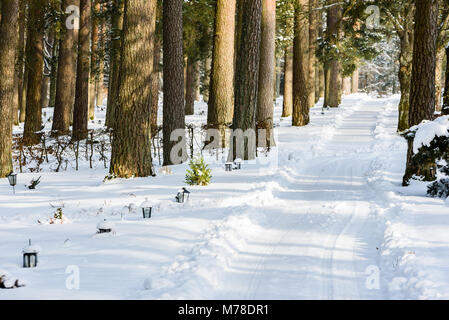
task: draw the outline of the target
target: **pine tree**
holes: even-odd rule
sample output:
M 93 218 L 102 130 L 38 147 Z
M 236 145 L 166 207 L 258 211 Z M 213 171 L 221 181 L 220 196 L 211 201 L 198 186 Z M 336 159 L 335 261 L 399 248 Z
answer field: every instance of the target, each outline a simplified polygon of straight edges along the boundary
M 413 61 L 410 96 L 409 127 L 419 124 L 425 119 L 432 120 L 435 109 L 435 73 L 436 57 L 438 25 L 438 0 L 424 0 L 416 3 L 416 10 L 415 17 Z M 410 178 L 416 174 L 420 174 L 427 182 L 436 179 L 430 168 L 435 164 L 432 162 L 418 163 L 413 163 L 413 140 L 408 140 L 407 164 L 406 171 L 403 180 L 403 185 L 408 185 Z
M 78 29 L 73 26 L 73 28 L 68 28 L 64 25 L 61 30 L 58 61 L 58 66 L 56 84 L 56 90 L 52 130 L 54 135 L 69 133 L 71 114 L 75 97 L 76 62 L 76 47 L 78 39 Z M 61 4 L 61 10 L 65 11 L 65 9 L 71 5 L 78 6 L 79 4 L 78 0 L 63 0 Z M 70 13 L 65 15 L 64 16 L 63 21 L 65 22 Z
M 208 101 L 208 116 L 207 121 L 208 127 L 218 129 L 221 134 L 220 145 L 225 146 L 224 140 L 226 129 L 232 122 L 232 118 L 234 109 L 234 66 L 235 26 L 236 4 L 236 0 L 217 0 L 215 16 L 214 39 L 211 70 L 210 77 L 210 85 Z
M 126 0 L 125 5 L 121 52 L 121 57 L 119 83 L 119 95 L 116 107 L 117 118 L 121 121 L 116 124 L 113 138 L 110 174 L 124 178 L 149 176 L 153 174 L 151 154 L 151 125 L 150 120 L 151 78 L 153 71 L 153 63 L 156 14 L 156 0 L 143 1 L 139 0 Z
M 261 28 L 262 8 L 262 0 L 243 0 L 241 6 L 241 30 L 239 44 L 236 61 L 239 61 L 236 65 L 235 90 L 235 103 L 233 119 L 233 129 L 236 133 L 238 129 L 246 133 L 248 129 L 250 133 L 250 138 L 245 139 L 243 150 L 237 150 L 233 135 L 231 145 L 233 146 L 229 155 L 230 159 L 235 159 L 237 156 L 245 160 L 250 160 L 255 158 L 255 153 L 256 141 L 252 138 L 252 134 L 255 134 L 256 125 L 255 120 L 257 105 L 260 55 Z M 237 154 L 242 152 L 244 154 Z
M 295 34 L 294 39 L 293 72 L 293 103 L 292 126 L 303 126 L 308 124 L 310 120 L 309 115 L 309 96 L 310 92 L 308 83 L 309 69 L 309 19 L 308 14 L 309 0 L 298 0 L 295 9 Z
M 28 73 L 26 96 L 26 112 L 24 128 L 24 134 L 23 138 L 25 144 L 30 145 L 34 144 L 40 141 L 39 136 L 37 132 L 41 130 L 42 123 L 41 96 L 44 58 L 43 53 L 43 41 L 45 9 L 48 0 L 36 0 L 29 3 L 27 31 L 26 66 Z
M 89 54 L 90 46 L 90 30 L 91 8 L 91 0 L 80 0 L 80 24 L 78 48 L 77 68 L 75 90 L 75 98 L 73 114 L 73 125 L 72 140 L 77 141 L 77 140 L 86 139 L 88 135 L 88 107 L 90 64 Z
M 258 138 L 258 146 L 263 147 L 270 147 L 273 143 L 272 135 L 274 106 L 273 99 L 274 101 L 275 71 L 275 44 L 276 22 L 276 4 L 275 0 L 262 0 L 262 12 L 261 33 L 260 56 L 258 95 L 258 101 L 256 115 L 256 126 L 258 130 L 261 129 L 266 131 L 265 142 Z
M 185 146 L 185 114 L 184 101 L 183 38 L 183 19 L 182 0 L 163 0 L 163 73 L 164 85 L 163 108 L 163 151 L 164 165 L 171 165 L 186 161 Z M 183 153 L 173 154 L 173 159 L 170 153 L 177 151 L 173 148 L 180 142 L 179 150 Z M 171 134 L 180 136 L 181 142 L 171 140 Z
M 18 0 L 0 0 L 2 16 L 0 23 L 0 119 L 0 178 L 6 177 L 12 170 L 12 160 L 11 156 L 12 140 L 12 108 L 16 52 L 18 40 Z

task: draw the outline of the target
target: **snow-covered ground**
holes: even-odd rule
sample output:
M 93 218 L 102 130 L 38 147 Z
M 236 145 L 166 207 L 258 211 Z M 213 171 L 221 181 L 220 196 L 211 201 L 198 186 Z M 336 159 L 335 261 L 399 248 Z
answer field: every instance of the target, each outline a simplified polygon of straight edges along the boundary
M 449 298 L 449 204 L 440 199 L 426 197 L 426 183 L 416 182 L 406 188 L 400 186 L 405 165 L 406 140 L 396 134 L 398 96 L 382 99 L 357 94 L 344 97 L 341 108 L 321 112 L 320 104 L 311 110 L 311 124 L 305 127 L 291 127 L 291 119 L 280 119 L 282 100 L 278 99 L 275 110 L 277 147 L 271 151 L 271 161 L 264 161 L 263 154 L 257 163 L 243 163 L 242 170 L 228 172 L 211 156 L 205 156 L 212 169 L 212 184 L 206 187 L 188 187 L 192 197 L 186 205 L 173 202 L 177 190 L 184 185 L 186 164 L 174 166 L 172 176 L 159 173 L 157 177 L 102 182 L 108 171 L 98 164 L 91 170 L 86 162 L 78 172 L 70 167 L 64 172 L 23 173 L 18 175 L 18 184 L 14 197 L 6 179 L 0 180 L 0 274 L 7 274 L 10 279 L 19 279 L 27 286 L 10 290 L 0 290 L 0 299 L 398 299 L 407 298 L 416 299 Z M 29 239 L 40 248 L 38 268 L 21 269 L 22 249 Z M 52 217 L 56 207 L 62 207 L 67 221 L 62 224 L 37 223 Z M 146 197 L 155 208 L 151 219 L 143 221 L 139 207 Z M 97 223 L 106 219 L 114 224 L 114 234 L 96 235 Z M 188 117 L 187 122 L 205 122 L 206 105 L 198 102 L 195 116 Z M 35 191 L 23 186 L 40 175 L 42 181 Z M 104 109 L 97 118 L 104 121 Z M 76 280 L 79 274 L 79 289 Z

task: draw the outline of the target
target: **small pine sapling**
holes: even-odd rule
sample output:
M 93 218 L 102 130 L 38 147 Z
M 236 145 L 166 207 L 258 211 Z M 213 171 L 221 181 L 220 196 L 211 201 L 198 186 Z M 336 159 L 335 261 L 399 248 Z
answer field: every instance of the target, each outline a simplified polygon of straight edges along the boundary
M 192 159 L 189 163 L 190 171 L 188 168 L 186 175 L 185 182 L 190 185 L 196 185 L 205 186 L 209 184 L 212 178 L 211 174 L 211 170 L 205 162 L 203 157 L 201 157 L 196 159 Z

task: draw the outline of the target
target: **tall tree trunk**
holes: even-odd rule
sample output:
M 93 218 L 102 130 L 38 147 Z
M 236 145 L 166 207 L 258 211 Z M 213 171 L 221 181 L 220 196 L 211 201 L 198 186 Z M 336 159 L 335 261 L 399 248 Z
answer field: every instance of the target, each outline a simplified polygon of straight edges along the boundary
M 153 174 L 151 154 L 151 126 L 150 122 L 151 78 L 153 71 L 153 61 L 155 34 L 156 10 L 157 0 L 125 0 L 125 8 L 121 52 L 119 98 L 116 111 L 120 120 L 116 127 L 113 138 L 110 173 L 118 177 L 126 178 L 137 177 L 145 177 Z
M 58 56 L 58 65 L 56 81 L 56 87 L 55 102 L 52 129 L 53 135 L 68 134 L 69 132 L 71 117 L 71 113 L 73 109 L 75 94 L 76 64 L 77 57 L 78 29 L 72 29 L 64 27 L 62 31 Z M 61 7 L 64 11 L 69 5 L 79 6 L 79 0 L 63 0 Z M 69 17 L 70 13 L 64 16 L 64 21 Z
M 12 154 L 12 105 L 14 89 L 14 79 L 16 54 L 18 39 L 18 0 L 0 0 L 2 15 L 0 26 L 0 114 L 0 178 L 4 178 L 13 170 L 11 152 Z
M 261 32 L 260 55 L 258 95 L 258 101 L 256 115 L 256 126 L 257 130 L 265 130 L 265 139 L 258 139 L 258 147 L 269 147 L 273 145 L 274 139 L 272 138 L 273 120 L 274 106 L 273 102 L 274 98 L 275 62 L 275 42 L 276 20 L 276 0 L 262 0 L 262 13 Z
M 77 70 L 75 88 L 75 99 L 73 115 L 73 123 L 72 140 L 76 141 L 79 140 L 86 139 L 88 135 L 88 106 L 90 63 L 89 55 L 90 43 L 90 29 L 91 7 L 91 0 L 80 0 L 80 24 L 78 48 Z
M 192 58 L 188 58 L 187 61 L 186 80 L 185 103 L 185 115 L 193 115 L 194 113 L 195 91 L 196 69 L 195 70 L 196 66 L 195 67 L 196 62 Z
M 285 48 L 284 59 L 284 77 L 283 108 L 282 117 L 288 117 L 292 115 L 293 107 L 293 46 L 290 45 Z
M 163 74 L 164 84 L 163 107 L 163 162 L 165 166 L 182 163 L 187 159 L 185 139 L 185 123 L 184 90 L 183 31 L 182 0 L 163 0 Z M 171 140 L 172 133 L 174 141 Z
M 151 98 L 150 102 L 151 118 L 150 116 L 151 122 L 151 135 L 156 137 L 158 129 L 158 120 L 157 122 L 158 116 L 159 98 L 160 76 L 160 71 L 161 49 L 161 41 L 157 39 L 155 41 L 154 50 L 153 67 L 153 71 L 151 77 Z
M 96 104 L 102 107 L 104 96 L 104 59 L 105 37 L 105 31 L 106 25 L 102 19 L 100 19 L 100 27 L 98 55 L 97 54 L 98 64 L 96 82 Z
M 351 94 L 351 78 L 349 77 L 345 77 L 342 82 L 342 90 L 343 94 L 347 95 Z
M 56 88 L 57 74 L 58 64 L 59 46 L 59 42 L 56 37 L 56 33 L 54 29 L 51 41 L 52 49 L 52 59 L 50 75 L 49 101 L 49 106 L 53 108 L 55 106 Z
M 317 38 L 318 34 L 317 30 L 318 24 L 318 17 L 319 11 L 315 10 L 318 6 L 318 0 L 309 0 L 309 60 L 308 64 L 309 74 L 308 78 L 309 86 L 309 107 L 314 107 L 316 98 L 315 97 L 316 92 L 315 87 L 315 78 L 316 74 L 315 70 L 316 60 L 316 56 Z
M 359 85 L 359 71 L 358 69 L 354 71 L 351 78 L 351 93 L 358 93 Z
M 194 65 L 195 72 L 194 85 L 194 101 L 200 101 L 201 97 L 200 96 L 200 82 L 201 84 L 200 75 L 201 77 L 200 70 L 200 61 L 196 61 Z
M 332 57 L 328 63 L 327 68 L 326 85 L 326 89 L 328 89 L 326 96 L 326 106 L 333 107 L 338 107 L 341 101 L 342 72 L 340 63 L 337 57 Z M 326 36 L 331 47 L 332 46 L 337 46 L 340 29 L 339 25 L 342 17 L 341 5 L 337 4 L 338 0 L 331 0 L 332 6 L 328 8 L 327 23 L 327 27 Z
M 26 0 L 19 0 L 19 28 L 18 57 L 17 65 L 18 79 L 18 101 L 19 117 L 18 122 L 23 122 L 25 118 L 25 97 L 24 91 L 25 79 L 25 67 L 24 69 L 25 61 L 25 38 L 26 26 L 25 22 L 26 12 Z
M 309 48 L 309 36 L 308 15 L 304 14 L 308 11 L 309 0 L 297 0 L 297 5 L 295 9 L 295 25 L 293 67 L 293 103 L 292 126 L 304 126 L 308 124 L 310 120 L 309 115 L 309 96 L 310 92 L 308 84 L 309 68 L 309 58 L 308 54 Z
M 409 123 L 410 127 L 418 124 L 425 120 L 432 120 L 435 110 L 435 78 L 436 56 L 436 48 L 438 28 L 438 0 L 424 0 L 416 2 L 415 26 L 414 30 L 415 38 L 413 53 L 413 61 L 410 96 Z M 414 175 L 421 175 L 425 181 L 431 181 L 435 179 L 435 174 L 430 168 L 435 165 L 433 162 L 417 163 L 413 158 L 413 140 L 409 140 L 408 144 L 407 163 L 406 171 L 403 180 L 403 185 L 408 185 L 409 181 Z
M 262 7 L 262 0 L 244 0 L 242 4 L 242 18 L 241 31 L 239 43 L 240 47 L 237 53 L 237 58 L 235 86 L 235 105 L 233 119 L 233 129 L 235 134 L 239 129 L 244 132 L 248 131 L 250 135 L 244 142 L 242 151 L 234 142 L 234 135 L 232 135 L 231 142 L 232 147 L 229 154 L 230 159 L 240 158 L 246 160 L 255 159 L 256 151 L 255 131 L 256 127 L 255 119 L 257 106 L 260 53 L 261 31 Z
M 113 130 L 117 121 L 115 113 L 116 105 L 118 97 L 118 84 L 120 60 L 121 31 L 123 27 L 123 10 L 124 0 L 113 0 L 113 13 L 111 21 L 112 41 L 110 51 L 110 68 L 109 83 L 107 105 L 106 122 L 106 126 Z
M 410 86 L 411 77 L 412 71 L 413 49 L 414 36 L 413 25 L 409 24 L 406 24 L 406 27 L 402 33 L 400 33 L 400 45 L 399 68 L 398 76 L 400 85 L 401 96 L 398 109 L 399 109 L 398 128 L 399 132 L 403 131 L 409 128 L 409 108 Z
M 209 57 L 207 57 L 204 62 L 204 75 L 202 88 L 203 94 L 203 101 L 207 103 L 209 102 L 210 83 L 211 73 L 212 63 L 212 59 Z
M 449 115 L 449 48 L 448 46 L 445 50 L 446 57 L 447 63 L 446 62 L 445 77 L 445 84 L 443 98 L 442 114 L 445 115 Z
M 436 58 L 435 85 L 436 96 L 435 99 L 436 104 L 435 107 L 436 111 L 441 111 L 442 107 L 442 103 L 441 99 L 442 95 L 442 89 L 444 85 L 443 79 L 442 76 L 443 70 L 443 66 L 445 54 L 445 49 L 446 48 L 442 47 L 437 50 Z
M 210 80 L 210 84 L 208 104 L 208 120 L 207 118 L 208 127 L 219 130 L 220 134 L 220 144 L 223 148 L 226 144 L 226 130 L 232 122 L 234 107 L 234 71 L 235 43 L 240 41 L 235 39 L 236 17 L 236 0 L 218 0 L 216 6 L 214 34 L 214 39 Z
M 28 28 L 28 37 L 26 59 L 26 66 L 28 70 L 27 92 L 26 99 L 26 113 L 24 129 L 24 143 L 28 145 L 34 144 L 39 141 L 39 137 L 36 133 L 41 130 L 42 123 L 41 100 L 41 92 L 43 72 L 43 35 L 46 0 L 36 0 L 29 3 Z
M 95 116 L 95 108 L 98 103 L 96 100 L 96 92 L 98 80 L 98 73 L 99 69 L 98 67 L 99 45 L 98 47 L 99 39 L 99 23 L 98 14 L 100 11 L 100 4 L 99 0 L 92 0 L 91 30 L 91 40 L 90 67 L 89 92 L 89 97 L 88 118 L 93 120 Z

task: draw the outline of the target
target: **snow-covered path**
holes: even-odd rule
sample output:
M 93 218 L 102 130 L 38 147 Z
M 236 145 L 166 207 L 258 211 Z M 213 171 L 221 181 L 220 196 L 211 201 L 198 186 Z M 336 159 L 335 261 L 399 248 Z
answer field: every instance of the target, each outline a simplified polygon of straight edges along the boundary
M 0 299 L 300 299 L 354 299 L 429 298 L 439 297 L 429 288 L 435 288 L 434 282 L 440 281 L 442 287 L 435 290 L 445 296 L 445 283 L 449 284 L 448 273 L 439 265 L 446 265 L 440 251 L 449 246 L 445 236 L 449 230 L 449 223 L 442 223 L 448 212 L 442 200 L 425 198 L 425 185 L 413 190 L 400 187 L 406 148 L 406 142 L 396 134 L 398 96 L 377 100 L 361 93 L 344 97 L 341 107 L 321 113 L 320 107 L 311 108 L 311 123 L 304 127 L 291 127 L 291 119 L 280 119 L 281 101 L 277 103 L 275 110 L 277 145 L 271 152 L 273 162 L 245 164 L 240 171 L 225 172 L 222 165 L 213 163 L 214 156 L 205 156 L 212 169 L 212 184 L 206 187 L 191 187 L 191 201 L 183 205 L 173 203 L 173 196 L 184 181 L 186 164 L 172 167 L 173 174 L 147 178 L 101 182 L 107 172 L 101 167 L 56 173 L 24 173 L 19 175 L 16 194 L 13 198 L 6 180 L 0 186 L 0 269 L 26 282 L 27 286 L 16 290 L 0 290 Z M 21 249 L 29 238 L 42 247 L 37 269 L 21 269 Z M 139 204 L 147 197 L 155 205 L 151 220 L 143 221 L 139 210 L 132 209 L 121 218 L 124 205 Z M 55 209 L 49 205 L 62 205 L 69 223 L 61 225 L 39 225 L 35 221 L 49 218 Z M 95 224 L 105 218 L 115 223 L 116 235 L 95 236 Z M 414 221 L 425 221 L 425 210 L 431 210 L 440 226 L 417 227 Z M 79 271 L 80 287 L 74 289 L 66 286 L 74 266 Z M 43 183 L 35 191 L 29 191 L 24 184 L 41 174 Z M 191 120 L 203 122 L 206 105 L 200 105 Z M 402 218 L 401 212 L 406 209 L 414 213 L 410 221 Z M 431 279 L 421 268 L 425 265 L 437 279 Z M 430 268 L 425 261 L 436 261 Z M 415 193 L 413 197 L 407 196 L 409 190 Z M 422 232 L 427 236 L 426 240 L 419 237 Z

